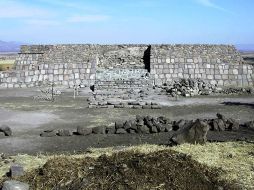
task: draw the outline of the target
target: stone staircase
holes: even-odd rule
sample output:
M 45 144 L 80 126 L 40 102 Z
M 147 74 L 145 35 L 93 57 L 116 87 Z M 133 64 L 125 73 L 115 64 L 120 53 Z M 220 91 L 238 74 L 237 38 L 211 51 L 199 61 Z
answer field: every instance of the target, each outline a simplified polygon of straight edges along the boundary
M 124 91 L 132 89 L 141 89 L 144 87 L 148 87 L 153 85 L 153 80 L 151 80 L 150 76 L 146 69 L 98 69 L 96 73 L 95 86 L 95 91 L 112 91 L 116 90 L 119 91 Z

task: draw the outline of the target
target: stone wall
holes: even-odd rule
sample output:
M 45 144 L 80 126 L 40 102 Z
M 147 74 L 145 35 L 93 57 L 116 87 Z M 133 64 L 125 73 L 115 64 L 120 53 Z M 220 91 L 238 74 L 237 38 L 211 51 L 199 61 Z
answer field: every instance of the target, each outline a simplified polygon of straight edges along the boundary
M 198 78 L 211 83 L 216 84 L 220 86 L 253 86 L 254 76 L 254 70 L 252 65 L 244 64 L 243 60 L 239 52 L 238 53 L 234 46 L 220 45 L 164 45 L 160 46 L 152 46 L 151 53 L 151 74 L 154 75 L 155 80 L 155 84 L 159 85 L 176 80 L 180 78 L 189 78 L 196 79 Z
M 200 78 L 206 81 L 223 86 L 235 85 L 242 86 L 253 86 L 253 78 L 254 70 L 252 65 L 244 64 L 242 58 L 233 46 L 221 45 L 154 45 L 150 46 L 146 45 L 93 45 L 86 44 L 82 45 L 44 45 L 22 46 L 19 54 L 16 60 L 14 70 L 0 73 L 0 87 L 29 87 L 41 85 L 44 81 L 52 81 L 56 84 L 71 87 L 75 84 L 88 85 L 94 84 L 97 79 L 101 82 L 114 81 L 113 75 L 123 79 L 128 79 L 126 76 L 132 75 L 134 71 L 142 70 L 151 72 L 151 78 L 155 84 L 160 84 L 181 78 Z M 99 73 L 104 73 L 103 80 L 99 79 L 101 74 Z
M 152 82 L 148 76 L 148 73 L 146 69 L 119 69 L 115 68 L 117 69 L 97 69 L 96 74 L 95 90 L 110 90 L 114 89 L 123 90 L 130 89 L 141 88 L 145 86 L 152 85 Z

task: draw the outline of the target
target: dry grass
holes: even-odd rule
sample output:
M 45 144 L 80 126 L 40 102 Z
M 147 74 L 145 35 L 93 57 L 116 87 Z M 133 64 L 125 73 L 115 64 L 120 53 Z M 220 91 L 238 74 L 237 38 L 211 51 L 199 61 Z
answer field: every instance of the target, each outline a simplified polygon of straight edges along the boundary
M 194 145 L 186 144 L 176 147 L 172 147 L 172 149 L 177 151 L 191 156 L 195 160 L 202 164 L 206 165 L 209 167 L 215 167 L 221 169 L 225 171 L 220 177 L 220 179 L 225 180 L 245 189 L 254 189 L 254 143 L 234 142 L 229 142 L 227 143 L 208 143 L 204 146 L 200 145 Z
M 15 62 L 15 60 L 0 60 L 0 65 L 13 65 Z
M 12 68 L 15 62 L 15 60 L 0 60 L 0 71 L 4 71 L 9 69 L 13 69 Z
M 135 189 L 137 186 L 140 189 L 156 189 L 167 189 L 165 185 L 173 185 L 180 187 L 174 189 L 183 189 L 182 183 L 190 184 L 202 178 L 207 179 L 200 184 L 195 188 L 202 189 L 207 189 L 210 183 L 219 184 L 225 184 L 225 181 L 238 189 L 254 189 L 254 144 L 237 142 L 230 142 L 228 143 L 208 143 L 205 145 L 194 145 L 186 144 L 175 147 L 169 147 L 153 145 L 143 145 L 131 147 L 104 148 L 102 149 L 90 149 L 86 154 L 72 155 L 57 155 L 53 156 L 41 155 L 36 156 L 22 155 L 13 156 L 9 160 L 24 165 L 26 174 L 21 180 L 28 182 L 38 189 L 49 189 L 58 185 L 63 184 L 73 189 L 77 188 L 81 189 L 80 185 L 87 183 L 81 179 L 89 179 L 90 185 L 90 189 L 107 189 L 112 187 L 126 189 L 126 182 L 129 189 Z M 0 174 L 2 175 L 8 171 L 10 164 L 0 164 Z M 168 175 L 175 178 L 177 181 L 165 183 L 168 179 L 163 177 Z M 133 167 L 133 163 L 137 161 L 142 165 Z M 122 172 L 123 166 L 127 166 L 128 171 Z M 189 179 L 183 182 L 183 178 Z M 145 188 L 144 184 L 149 185 Z M 107 176 L 111 176 L 110 180 Z

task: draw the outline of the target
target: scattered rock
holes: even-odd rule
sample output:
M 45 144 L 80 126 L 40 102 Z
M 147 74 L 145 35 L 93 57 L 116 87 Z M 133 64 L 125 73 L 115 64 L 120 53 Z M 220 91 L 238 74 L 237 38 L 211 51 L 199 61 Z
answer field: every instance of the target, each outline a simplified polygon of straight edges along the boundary
M 2 190 L 29 190 L 29 186 L 28 184 L 13 180 L 8 180 L 10 181 L 5 181 L 3 184 Z
M 5 137 L 5 133 L 4 132 L 0 132 L 0 138 L 3 137 Z
M 126 134 L 127 132 L 125 129 L 121 128 L 120 128 L 116 130 L 116 134 Z
M 150 129 L 150 133 L 157 133 L 158 131 L 156 126 L 152 125 L 149 129 Z
M 105 131 L 106 127 L 104 126 L 98 126 L 100 127 L 96 127 L 92 128 L 92 132 L 95 134 L 105 134 L 106 130 Z
M 24 175 L 24 168 L 20 165 L 14 164 L 16 165 L 12 165 L 10 168 L 10 171 L 11 177 L 19 177 Z
M 106 134 L 115 134 L 116 132 L 115 124 L 111 125 L 110 125 L 106 127 Z
M 176 130 L 183 128 L 183 127 L 186 123 L 186 121 L 182 119 L 176 122 L 174 122 L 173 129 L 173 130 L 177 131 Z
M 60 129 L 59 131 L 58 129 L 57 135 L 60 136 L 72 136 L 73 134 L 70 130 L 66 129 Z
M 238 124 L 240 123 L 235 120 L 231 118 L 229 119 L 228 119 L 226 123 L 227 123 L 227 128 L 228 130 L 237 131 L 239 130 L 239 126 L 241 126 Z
M 127 133 L 134 134 L 136 133 L 136 130 L 132 129 L 128 129 L 127 131 L 129 132 Z
M 211 83 L 208 83 L 200 79 L 179 79 L 181 80 L 176 80 L 171 83 L 167 84 L 163 84 L 165 85 L 161 88 L 168 93 L 167 94 L 171 95 L 173 97 L 177 97 L 178 95 L 188 97 L 198 95 L 208 95 L 212 93 L 213 92 L 217 92 L 218 90 L 216 85 L 212 85 Z
M 169 123 L 167 124 L 165 124 L 165 132 L 169 132 L 173 130 L 173 125 Z
M 254 130 L 254 121 L 248 121 L 250 122 L 246 122 L 244 125 L 248 128 Z
M 132 120 L 129 120 L 125 122 L 123 126 L 124 129 L 126 130 L 132 127 Z
M 225 116 L 220 113 L 217 113 L 216 115 L 218 119 L 224 120 L 222 121 L 224 122 L 228 121 L 227 120 Z
M 82 136 L 89 135 L 92 133 L 92 128 L 90 128 L 78 126 L 77 129 L 77 134 L 80 135 L 84 135 Z
M 43 131 L 40 135 L 42 137 L 53 137 L 57 135 L 55 130 L 47 130 Z
M 107 104 L 110 105 L 120 105 L 121 103 L 121 101 L 111 100 L 107 101 Z
M 2 132 L 6 135 L 4 136 L 12 136 L 12 131 L 10 127 L 6 125 L 2 125 L 0 128 L 0 132 Z
M 137 130 L 138 133 L 149 134 L 150 132 L 150 131 L 148 127 L 144 125 L 140 126 L 139 127 L 138 125 Z
M 124 123 L 126 122 L 122 122 L 118 121 L 116 122 L 115 123 L 115 127 L 116 129 L 123 128 L 124 127 Z
M 170 139 L 170 141 L 176 144 L 190 143 L 193 144 L 198 143 L 202 144 L 206 142 L 207 141 L 206 136 L 209 129 L 209 128 L 208 124 L 198 119 L 188 127 L 186 127 L 181 130 Z
M 154 109 L 161 109 L 163 107 L 159 105 L 152 105 L 151 108 Z
M 226 126 L 225 125 L 223 120 L 221 119 L 214 119 L 212 123 L 212 125 L 213 123 L 212 130 L 217 131 L 225 131 Z

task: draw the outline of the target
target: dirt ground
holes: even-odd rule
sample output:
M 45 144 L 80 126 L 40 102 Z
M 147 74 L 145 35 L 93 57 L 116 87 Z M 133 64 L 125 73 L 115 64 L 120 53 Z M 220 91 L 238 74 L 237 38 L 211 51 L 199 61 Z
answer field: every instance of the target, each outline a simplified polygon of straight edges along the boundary
M 0 89 L 0 125 L 5 124 L 9 125 L 13 131 L 13 137 L 5 137 L 0 139 L 0 153 L 14 154 L 23 153 L 36 154 L 42 152 L 81 152 L 90 147 L 105 147 L 110 146 L 133 145 L 144 143 L 163 144 L 167 144 L 168 140 L 172 133 L 164 133 L 149 135 L 128 134 L 119 136 L 120 135 L 97 135 L 83 136 L 61 137 L 52 137 L 48 138 L 38 136 L 43 131 L 49 129 L 70 129 L 75 131 L 78 126 L 95 127 L 93 126 L 107 125 L 116 121 L 132 119 L 137 115 L 165 116 L 173 120 L 184 119 L 211 118 L 215 118 L 218 111 L 226 116 L 239 120 L 241 124 L 247 121 L 254 120 L 254 96 L 207 96 L 188 98 L 181 98 L 177 100 L 163 96 L 154 97 L 154 101 L 159 102 L 166 106 L 161 109 L 102 109 L 88 109 L 87 99 L 90 93 L 88 89 L 82 90 L 80 96 L 75 99 L 73 99 L 71 90 L 66 90 L 57 98 L 55 102 L 50 102 L 34 100 L 33 97 L 39 94 L 38 89 L 34 88 L 28 89 Z M 208 132 L 208 140 L 214 141 L 247 140 L 254 140 L 254 131 L 247 130 L 242 128 L 237 132 L 231 132 L 227 131 L 218 133 Z

